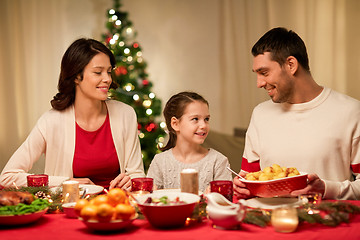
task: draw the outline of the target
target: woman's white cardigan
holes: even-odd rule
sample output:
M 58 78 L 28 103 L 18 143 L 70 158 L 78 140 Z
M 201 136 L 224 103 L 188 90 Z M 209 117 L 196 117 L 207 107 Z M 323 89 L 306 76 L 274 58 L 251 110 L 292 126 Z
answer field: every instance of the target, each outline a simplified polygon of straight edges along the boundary
M 62 111 L 50 110 L 42 115 L 23 144 L 17 150 L 12 156 L 2 171 L 0 178 L 0 185 L 6 187 L 13 186 L 14 181 L 17 186 L 26 186 L 27 182 L 26 177 L 29 171 L 42 154 L 45 154 L 45 169 L 44 173 L 49 175 L 49 186 L 57 186 L 73 176 L 73 160 L 75 149 L 75 118 L 74 105 Z M 126 173 L 131 177 L 144 177 L 144 171 L 137 129 L 137 120 L 135 112 L 133 108 L 121 102 L 113 100 L 106 101 L 108 111 L 112 135 L 119 161 L 121 173 Z

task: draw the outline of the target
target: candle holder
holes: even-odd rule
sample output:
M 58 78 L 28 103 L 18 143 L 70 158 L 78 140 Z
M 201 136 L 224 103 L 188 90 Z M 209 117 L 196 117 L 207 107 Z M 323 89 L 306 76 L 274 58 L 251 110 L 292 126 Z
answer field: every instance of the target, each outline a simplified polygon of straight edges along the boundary
M 285 207 L 283 208 L 277 208 L 272 210 L 271 221 L 272 226 L 274 227 L 275 231 L 279 232 L 286 233 L 294 232 L 296 229 L 299 223 L 297 212 L 296 208 Z
M 231 203 L 233 200 L 233 181 L 221 180 L 210 181 L 210 191 L 219 193 L 229 200 Z
M 198 195 L 199 191 L 199 178 L 198 171 L 197 171 L 194 169 L 185 169 L 181 171 L 180 176 L 180 186 L 181 192 L 193 193 L 194 194 Z
M 62 193 L 63 203 L 76 202 L 78 199 L 79 201 L 79 182 L 71 180 L 63 182 L 62 187 Z
M 145 177 L 147 178 L 135 178 L 131 179 L 131 191 L 134 192 L 145 192 L 152 193 L 153 191 L 153 178 L 149 178 Z
M 309 214 L 316 214 L 320 212 L 320 211 L 316 209 L 316 205 L 320 204 L 322 199 L 322 194 L 320 193 L 310 193 L 306 194 L 302 194 L 298 196 L 298 198 L 303 207 L 308 213 Z
M 28 187 L 37 187 L 48 186 L 48 175 L 44 174 L 32 174 L 27 176 L 27 183 Z

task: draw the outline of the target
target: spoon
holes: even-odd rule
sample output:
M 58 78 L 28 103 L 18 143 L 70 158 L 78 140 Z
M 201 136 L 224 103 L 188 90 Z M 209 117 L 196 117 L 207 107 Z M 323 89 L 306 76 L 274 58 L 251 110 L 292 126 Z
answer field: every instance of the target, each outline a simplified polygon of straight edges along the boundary
M 81 199 L 85 198 L 88 191 L 88 188 L 84 188 L 84 190 L 82 196 L 80 197 Z
M 127 192 L 128 196 L 132 198 L 136 204 L 139 204 L 139 202 L 133 194 L 129 192 Z
M 245 180 L 247 179 L 244 178 L 234 171 L 229 167 L 227 167 L 228 170 L 240 178 L 240 179 Z

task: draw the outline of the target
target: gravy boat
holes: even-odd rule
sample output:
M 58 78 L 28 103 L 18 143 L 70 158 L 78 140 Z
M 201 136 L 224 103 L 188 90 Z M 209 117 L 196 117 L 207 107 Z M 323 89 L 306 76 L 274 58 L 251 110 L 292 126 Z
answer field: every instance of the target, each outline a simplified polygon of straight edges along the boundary
M 246 214 L 246 207 L 242 200 L 239 200 L 239 203 L 235 204 L 226 199 L 223 195 L 215 192 L 212 192 L 204 196 L 207 198 L 207 204 L 206 211 L 207 209 L 208 218 L 212 221 L 214 228 L 227 229 L 237 229 L 244 218 Z

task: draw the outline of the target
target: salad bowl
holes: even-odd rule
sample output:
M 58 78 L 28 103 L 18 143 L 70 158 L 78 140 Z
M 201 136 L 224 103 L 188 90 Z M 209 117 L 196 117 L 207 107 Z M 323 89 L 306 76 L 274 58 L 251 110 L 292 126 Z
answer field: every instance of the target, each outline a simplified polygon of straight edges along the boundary
M 194 194 L 182 192 L 174 191 L 160 192 L 162 191 L 149 194 L 142 195 L 137 197 L 138 205 L 139 209 L 148 221 L 153 227 L 160 228 L 173 228 L 180 227 L 184 226 L 187 218 L 191 216 L 193 212 L 196 205 L 200 200 L 200 196 Z

